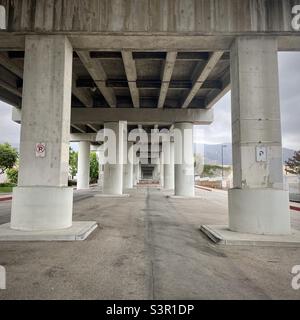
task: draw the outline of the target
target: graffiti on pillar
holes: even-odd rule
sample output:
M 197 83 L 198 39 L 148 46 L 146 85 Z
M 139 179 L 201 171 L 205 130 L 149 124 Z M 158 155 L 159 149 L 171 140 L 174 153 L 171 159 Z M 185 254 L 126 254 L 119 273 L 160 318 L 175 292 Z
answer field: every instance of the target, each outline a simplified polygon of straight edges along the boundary
M 38 143 L 37 142 L 35 150 L 36 156 L 36 157 L 40 158 L 44 158 L 46 155 L 46 144 L 44 143 Z

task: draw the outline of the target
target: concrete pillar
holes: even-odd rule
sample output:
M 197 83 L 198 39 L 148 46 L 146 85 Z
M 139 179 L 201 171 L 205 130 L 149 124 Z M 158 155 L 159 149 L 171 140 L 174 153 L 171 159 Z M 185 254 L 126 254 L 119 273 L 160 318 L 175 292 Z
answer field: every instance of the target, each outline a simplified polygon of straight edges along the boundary
M 179 196 L 194 197 L 194 172 L 193 149 L 193 123 L 182 122 L 180 123 L 175 123 L 174 128 L 174 139 L 175 169 L 175 196 Z
M 165 156 L 164 159 L 165 160 L 164 167 L 164 188 L 168 190 L 170 190 L 174 189 L 174 142 L 170 142 L 169 145 L 169 150 Z
M 72 64 L 72 48 L 66 36 L 57 35 L 53 36 L 46 35 L 32 36 L 26 36 L 25 45 L 24 77 L 22 107 L 22 119 L 20 149 L 20 162 L 18 187 L 14 189 L 11 216 L 11 228 L 20 230 L 35 231 L 51 230 L 69 228 L 72 224 L 73 189 L 68 187 L 70 124 Z
M 89 189 L 90 175 L 90 142 L 88 141 L 81 141 L 79 142 L 78 163 L 77 184 L 77 188 L 78 190 L 85 189 Z
M 160 185 L 163 189 L 164 185 L 164 156 L 163 152 L 160 152 L 160 166 L 159 164 L 160 168 Z
M 124 173 L 123 188 L 125 189 L 129 189 L 133 188 L 133 179 L 134 181 L 133 174 L 133 142 L 128 142 L 127 145 L 127 149 L 125 154 L 123 155 L 127 157 L 127 164 L 124 164 Z
M 229 228 L 234 231 L 258 234 L 286 234 L 290 232 L 290 220 L 288 192 L 284 190 L 281 133 L 277 49 L 277 39 L 270 37 L 237 38 L 231 49 L 232 112 L 233 162 L 233 188 L 229 192 Z
M 115 137 L 115 141 L 111 140 L 112 141 L 108 140 L 108 146 L 115 155 L 115 159 L 114 163 L 107 162 L 104 166 L 104 178 L 103 193 L 111 195 L 123 195 L 123 152 L 124 154 L 123 146 L 124 140 L 123 142 L 124 136 L 124 122 L 120 121 L 121 122 L 108 122 L 104 124 L 104 136 L 109 138 L 110 134 L 109 132 L 113 133 Z
M 101 146 L 98 150 L 97 154 L 98 158 L 99 168 L 98 182 L 98 186 L 101 188 L 103 188 L 104 174 L 104 168 L 103 163 L 104 155 L 104 151 Z

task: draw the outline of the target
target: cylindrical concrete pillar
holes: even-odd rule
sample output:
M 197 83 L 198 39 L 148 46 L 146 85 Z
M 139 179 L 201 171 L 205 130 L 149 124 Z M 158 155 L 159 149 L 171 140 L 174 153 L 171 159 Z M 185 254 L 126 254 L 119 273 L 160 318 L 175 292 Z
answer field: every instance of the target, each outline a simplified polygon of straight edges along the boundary
M 164 156 L 163 152 L 160 152 L 160 166 L 159 164 L 160 168 L 160 185 L 163 189 L 164 185 Z
M 77 184 L 77 188 L 78 190 L 85 189 L 89 189 L 90 175 L 90 142 L 88 141 L 81 141 L 79 142 L 78 163 Z
M 175 123 L 174 128 L 174 139 L 175 147 L 174 145 L 175 163 L 175 196 L 179 196 L 194 197 L 194 171 L 193 148 L 193 123 L 181 122 L 179 123 Z
M 104 152 L 101 146 L 98 150 L 97 154 L 99 167 L 98 182 L 98 186 L 101 188 L 103 188 L 104 174 L 104 167 L 103 162 L 104 156 Z
M 127 150 L 124 150 L 125 154 L 123 155 L 127 157 L 127 164 L 124 164 L 124 174 L 123 178 L 124 178 L 123 184 L 123 188 L 125 189 L 129 189 L 133 188 L 133 142 L 127 142 Z
M 169 150 L 164 158 L 165 163 L 164 164 L 164 188 L 168 190 L 170 190 L 174 189 L 174 142 L 170 142 L 169 145 Z
M 103 193 L 110 195 L 123 195 L 123 157 L 124 151 L 123 147 L 124 131 L 124 124 L 121 120 L 120 122 L 108 122 L 104 124 L 104 137 L 108 137 L 108 152 L 116 156 L 109 157 L 108 162 L 104 166 L 104 180 Z
M 289 192 L 284 190 L 280 114 L 277 45 L 277 38 L 267 37 L 236 38 L 231 50 L 232 123 L 233 151 L 233 189 L 229 190 L 229 228 L 234 231 L 246 233 L 263 234 L 286 234 L 290 232 Z
M 14 189 L 13 195 L 11 217 L 11 228 L 21 230 L 31 231 L 35 230 L 39 231 L 61 229 L 71 227 L 72 223 L 73 189 L 67 187 L 69 168 L 69 134 L 71 107 L 71 91 L 72 71 L 73 49 L 67 37 L 60 35 L 34 35 L 25 37 L 25 53 L 23 85 L 21 138 L 20 143 L 20 163 L 18 187 Z

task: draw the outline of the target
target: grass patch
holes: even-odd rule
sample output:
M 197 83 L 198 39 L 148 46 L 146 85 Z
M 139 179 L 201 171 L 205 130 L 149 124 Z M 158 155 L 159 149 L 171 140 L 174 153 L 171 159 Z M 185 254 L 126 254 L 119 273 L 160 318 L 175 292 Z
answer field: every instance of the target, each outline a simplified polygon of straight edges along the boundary
M 15 187 L 15 185 L 10 183 L 3 183 L 1 184 L 0 185 L 0 193 L 8 193 L 12 192 L 13 187 Z
M 12 192 L 13 187 L 0 187 L 0 193 L 8 193 Z

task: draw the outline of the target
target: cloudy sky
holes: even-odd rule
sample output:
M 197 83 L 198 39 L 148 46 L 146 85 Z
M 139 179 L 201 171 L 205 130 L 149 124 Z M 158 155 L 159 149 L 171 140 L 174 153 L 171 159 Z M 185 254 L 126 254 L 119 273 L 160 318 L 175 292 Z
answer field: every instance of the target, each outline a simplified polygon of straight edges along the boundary
M 279 53 L 280 96 L 281 104 L 283 143 L 284 147 L 296 150 L 300 150 L 300 63 L 300 53 L 290 53 Z M 213 124 L 209 126 L 205 126 L 204 133 L 204 142 L 208 144 L 215 144 L 231 142 L 230 103 L 230 92 L 215 105 L 215 120 Z M 8 142 L 15 146 L 19 145 L 20 126 L 11 121 L 11 107 L 4 103 L 0 102 L 0 143 Z M 201 134 L 197 136 L 201 141 Z

